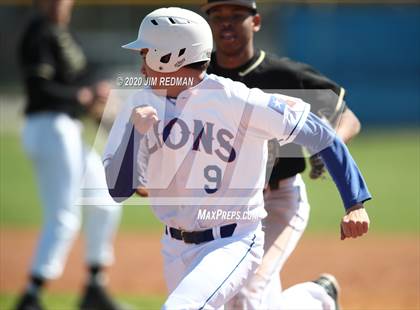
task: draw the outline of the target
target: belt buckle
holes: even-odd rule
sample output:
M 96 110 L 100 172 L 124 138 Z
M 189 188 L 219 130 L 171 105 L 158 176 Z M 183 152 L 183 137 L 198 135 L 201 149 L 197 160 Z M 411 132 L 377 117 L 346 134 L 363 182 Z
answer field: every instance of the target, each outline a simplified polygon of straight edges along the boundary
M 182 230 L 181 231 L 181 237 L 184 243 L 189 244 L 193 244 L 195 243 L 188 240 L 186 240 L 184 234 L 187 233 L 188 233 L 188 231 Z

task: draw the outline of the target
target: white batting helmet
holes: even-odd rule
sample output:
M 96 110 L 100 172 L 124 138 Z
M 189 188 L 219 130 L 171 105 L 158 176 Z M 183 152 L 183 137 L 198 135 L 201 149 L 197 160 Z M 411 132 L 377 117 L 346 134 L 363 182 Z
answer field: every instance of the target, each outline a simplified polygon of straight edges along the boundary
M 146 63 L 152 70 L 160 72 L 174 72 L 186 65 L 202 61 L 206 61 L 210 60 L 213 43 L 212 32 L 206 20 L 196 13 L 182 8 L 170 7 L 172 8 L 161 8 L 154 11 L 147 15 L 143 20 L 140 26 L 137 40 L 123 46 L 125 48 L 134 50 L 149 49 L 146 58 Z

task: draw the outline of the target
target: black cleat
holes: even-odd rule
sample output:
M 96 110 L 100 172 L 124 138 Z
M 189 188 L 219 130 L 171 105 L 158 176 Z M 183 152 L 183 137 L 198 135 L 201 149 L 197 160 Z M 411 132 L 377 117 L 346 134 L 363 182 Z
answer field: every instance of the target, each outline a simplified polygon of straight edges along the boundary
M 123 308 L 113 301 L 103 286 L 97 284 L 93 285 L 91 284 L 86 287 L 85 291 L 81 300 L 79 304 L 79 309 L 82 310 L 122 310 Z
M 26 293 L 21 296 L 21 297 L 18 302 L 15 309 L 18 310 L 43 310 L 44 308 L 41 304 L 38 295 L 28 294 L 30 293 Z
M 335 305 L 335 309 L 338 310 L 340 309 L 338 301 L 338 296 L 340 291 L 340 287 L 336 278 L 331 274 L 325 273 L 326 274 L 321 274 L 319 278 L 313 281 L 315 283 L 323 287 L 324 289 L 330 297 L 334 299 Z

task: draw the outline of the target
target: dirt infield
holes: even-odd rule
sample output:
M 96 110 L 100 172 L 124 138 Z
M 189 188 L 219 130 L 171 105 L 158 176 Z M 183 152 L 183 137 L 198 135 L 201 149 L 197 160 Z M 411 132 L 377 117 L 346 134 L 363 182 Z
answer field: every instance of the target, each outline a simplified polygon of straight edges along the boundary
M 321 272 L 330 272 L 336 275 L 342 287 L 343 292 L 341 301 L 345 309 L 419 309 L 420 281 L 420 256 L 419 239 L 414 236 L 384 237 L 372 236 L 359 240 L 350 240 L 342 242 L 329 236 L 312 236 L 306 235 L 287 264 L 283 273 L 284 287 L 315 278 Z M 127 295 L 132 294 L 166 294 L 161 265 L 159 235 L 152 234 L 120 233 L 116 241 L 117 264 L 110 270 L 111 291 Z M 0 232 L 0 292 L 16 292 L 21 290 L 25 282 L 26 273 L 35 243 L 37 232 L 3 229 Z M 53 292 L 76 292 L 81 290 L 85 274 L 82 257 L 83 247 L 82 240 L 78 239 L 72 251 L 63 277 L 51 283 L 49 288 Z

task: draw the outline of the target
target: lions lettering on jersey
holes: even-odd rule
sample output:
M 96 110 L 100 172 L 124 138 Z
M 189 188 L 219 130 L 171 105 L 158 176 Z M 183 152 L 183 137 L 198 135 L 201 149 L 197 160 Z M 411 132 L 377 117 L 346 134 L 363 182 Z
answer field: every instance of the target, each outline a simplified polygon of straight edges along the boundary
M 235 160 L 236 156 L 236 152 L 233 146 L 233 142 L 235 135 L 227 129 L 223 128 L 217 130 L 217 132 L 214 132 L 214 123 L 208 122 L 203 123 L 201 120 L 193 120 L 194 124 L 194 128 L 190 129 L 185 121 L 180 118 L 173 118 L 163 127 L 163 126 L 162 121 L 158 121 L 154 126 L 153 133 L 153 144 L 151 147 L 149 139 L 149 143 L 148 148 L 150 156 L 165 145 L 174 151 L 185 146 L 192 137 L 193 141 L 191 149 L 194 151 L 200 151 L 200 145 L 202 145 L 204 151 L 210 155 L 214 152 L 223 162 L 231 162 Z M 179 127 L 180 131 L 180 137 L 175 138 L 171 137 L 170 133 L 175 126 Z M 215 150 L 213 141 L 217 141 L 218 146 Z M 164 127 L 163 130 L 158 129 Z

